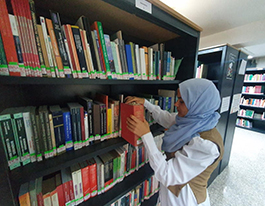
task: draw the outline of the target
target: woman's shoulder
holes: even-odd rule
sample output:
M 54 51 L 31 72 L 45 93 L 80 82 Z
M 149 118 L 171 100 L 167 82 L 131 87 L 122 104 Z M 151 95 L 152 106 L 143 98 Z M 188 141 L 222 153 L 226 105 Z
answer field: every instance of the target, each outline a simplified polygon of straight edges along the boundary
M 199 152 L 208 153 L 219 153 L 217 145 L 213 142 L 209 140 L 203 138 L 199 135 L 197 136 L 196 136 L 186 145 L 189 149 L 190 150 L 195 150 Z

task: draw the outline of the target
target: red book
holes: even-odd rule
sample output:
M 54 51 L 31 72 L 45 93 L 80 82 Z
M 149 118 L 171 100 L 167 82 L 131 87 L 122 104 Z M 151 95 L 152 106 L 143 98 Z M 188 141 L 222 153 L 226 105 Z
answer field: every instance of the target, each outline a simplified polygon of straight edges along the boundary
M 0 0 L 0 31 L 3 43 L 6 56 L 6 58 L 8 65 L 8 71 L 5 71 L 6 76 L 7 75 L 9 74 L 11 76 L 21 76 L 20 70 L 18 64 L 18 60 L 16 51 L 15 44 L 13 36 L 9 19 L 7 7 L 6 2 L 5 0 Z
M 133 151 L 131 155 L 131 169 L 134 170 L 135 170 L 136 166 L 136 154 L 137 150 L 135 149 L 133 149 Z
M 59 205 L 60 206 L 64 206 L 66 202 L 65 199 L 64 195 L 63 186 L 61 178 L 61 174 L 59 172 L 58 175 L 57 173 L 55 177 L 56 185 L 56 191 L 58 195 Z
M 25 54 L 26 59 L 27 63 L 26 75 L 29 76 L 37 76 L 37 73 L 35 69 L 36 67 L 34 59 L 33 50 L 31 43 L 31 39 L 29 33 L 29 26 L 28 21 L 25 15 L 23 2 L 19 0 L 12 0 L 12 5 L 14 12 L 17 17 L 19 25 L 19 29 L 21 32 L 21 36 L 23 40 L 23 41 L 22 45 L 24 46 Z
M 88 163 L 86 161 L 82 161 L 84 162 L 79 163 L 81 169 L 82 183 L 83 189 L 83 193 L 84 201 L 88 200 L 90 197 L 90 175 L 89 168 L 90 170 Z
M 72 177 L 71 172 L 69 167 L 67 168 L 65 168 L 61 170 L 61 175 L 63 188 L 65 200 L 65 203 L 68 204 L 73 200 L 74 200 L 74 195 L 73 188 Z
M 142 121 L 144 121 L 144 106 L 142 105 L 136 105 L 121 103 L 120 113 L 121 117 L 121 129 L 122 127 L 121 135 L 125 140 L 134 146 L 136 146 L 142 143 L 140 137 L 131 132 L 127 127 L 127 123 L 126 122 L 128 117 L 130 117 L 130 115 L 134 115 L 135 116 Z
M 97 165 L 93 157 L 92 159 L 88 160 L 89 168 L 89 173 L 90 177 L 89 175 L 90 185 L 90 191 L 91 197 L 93 197 L 97 195 L 97 187 L 98 189 L 97 182 Z
M 30 9 L 29 2 L 28 0 L 24 0 L 20 2 L 23 4 L 24 12 L 24 14 L 26 18 L 28 26 L 28 29 L 30 37 L 30 43 L 32 50 L 33 58 L 35 67 L 37 71 L 36 70 L 36 75 L 40 77 L 42 76 L 42 74 L 39 57 L 38 54 L 37 46 L 34 32 L 33 23 L 33 22 Z

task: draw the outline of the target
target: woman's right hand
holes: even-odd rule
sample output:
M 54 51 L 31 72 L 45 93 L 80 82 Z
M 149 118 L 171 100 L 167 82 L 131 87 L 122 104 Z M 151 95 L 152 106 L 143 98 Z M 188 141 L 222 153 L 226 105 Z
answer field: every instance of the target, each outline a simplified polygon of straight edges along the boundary
M 127 105 L 128 104 L 134 102 L 138 104 L 144 104 L 145 100 L 144 98 L 141 98 L 133 96 L 127 96 L 124 101 Z

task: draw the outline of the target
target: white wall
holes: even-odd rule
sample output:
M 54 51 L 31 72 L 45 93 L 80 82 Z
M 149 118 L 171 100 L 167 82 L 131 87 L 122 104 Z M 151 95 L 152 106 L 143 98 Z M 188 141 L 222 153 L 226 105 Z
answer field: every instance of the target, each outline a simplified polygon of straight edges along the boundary
M 260 67 L 265 68 L 265 57 L 260 57 L 262 58 L 258 58 L 256 59 L 257 65 L 257 67 Z

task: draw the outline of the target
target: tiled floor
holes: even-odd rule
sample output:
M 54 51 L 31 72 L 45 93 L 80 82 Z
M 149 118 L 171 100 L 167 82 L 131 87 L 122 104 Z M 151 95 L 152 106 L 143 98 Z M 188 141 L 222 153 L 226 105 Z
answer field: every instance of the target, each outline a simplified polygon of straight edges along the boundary
M 208 190 L 211 202 L 211 206 L 265 206 L 265 134 L 263 134 L 243 129 L 236 128 L 231 153 L 230 160 L 229 164 L 223 171 L 212 183 L 209 187 Z

